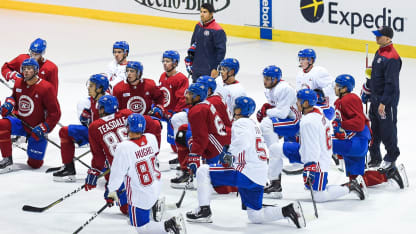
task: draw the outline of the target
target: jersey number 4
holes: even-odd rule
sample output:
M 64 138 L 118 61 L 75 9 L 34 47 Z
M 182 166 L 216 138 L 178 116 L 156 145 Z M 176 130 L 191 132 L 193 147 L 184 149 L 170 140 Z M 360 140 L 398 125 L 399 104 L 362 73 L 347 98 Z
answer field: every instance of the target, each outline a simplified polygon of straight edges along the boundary
M 137 163 L 136 164 L 136 170 L 140 181 L 143 186 L 147 186 L 152 184 L 154 180 L 155 179 L 160 180 L 161 176 L 161 174 L 156 165 L 156 156 L 152 156 L 150 159 L 151 163 L 151 168 L 150 168 L 148 160 L 141 161 Z

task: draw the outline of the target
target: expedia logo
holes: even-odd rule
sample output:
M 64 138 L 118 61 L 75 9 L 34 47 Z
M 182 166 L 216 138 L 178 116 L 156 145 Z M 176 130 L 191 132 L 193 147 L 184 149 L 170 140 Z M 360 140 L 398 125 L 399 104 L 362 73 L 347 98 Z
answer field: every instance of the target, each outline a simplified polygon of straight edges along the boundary
M 384 8 L 378 10 L 376 14 L 364 12 L 349 11 L 338 7 L 339 2 L 328 2 L 326 7 L 327 9 L 327 19 L 325 23 L 341 25 L 342 26 L 346 26 L 350 28 L 350 33 L 354 34 L 357 28 L 362 27 L 369 29 L 375 29 L 385 25 L 393 28 L 397 32 L 403 32 L 405 27 L 405 17 L 395 16 L 394 17 L 392 9 Z M 324 4 L 323 0 L 301 0 L 300 9 L 303 16 L 308 22 L 314 23 L 321 20 L 324 13 Z
M 309 22 L 314 23 L 318 21 L 322 18 L 324 11 L 324 5 L 323 0 L 301 0 L 300 2 L 300 6 L 301 12 L 304 18 Z
M 227 8 L 230 4 L 230 0 L 212 0 L 208 1 L 200 0 L 133 0 L 143 6 L 151 8 L 155 10 L 171 13 L 180 14 L 196 15 L 200 14 L 200 8 L 202 4 L 207 2 L 213 5 L 216 12 L 222 11 Z

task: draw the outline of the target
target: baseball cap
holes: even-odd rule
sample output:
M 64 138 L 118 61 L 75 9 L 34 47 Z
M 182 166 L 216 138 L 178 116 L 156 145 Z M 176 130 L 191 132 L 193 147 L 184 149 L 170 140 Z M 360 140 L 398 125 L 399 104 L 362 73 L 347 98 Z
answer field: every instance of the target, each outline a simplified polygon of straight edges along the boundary
M 383 26 L 381 27 L 376 30 L 372 31 L 375 36 L 386 36 L 390 38 L 393 38 L 393 31 L 391 27 L 387 26 Z

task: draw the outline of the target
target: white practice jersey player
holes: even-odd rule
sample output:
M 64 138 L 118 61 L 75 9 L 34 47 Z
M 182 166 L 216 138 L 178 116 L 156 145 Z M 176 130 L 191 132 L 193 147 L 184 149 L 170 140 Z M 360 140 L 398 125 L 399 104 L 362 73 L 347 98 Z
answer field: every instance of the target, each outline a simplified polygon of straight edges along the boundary
M 231 130 L 231 143 L 228 151 L 235 156 L 235 159 L 233 167 L 254 182 L 265 187 L 267 180 L 267 173 L 268 169 L 267 160 L 268 158 L 264 141 L 260 129 L 254 121 L 248 118 L 241 118 L 235 121 L 234 120 Z
M 126 79 L 126 72 L 127 60 L 125 63 L 121 64 L 118 63 L 114 60 L 108 64 L 108 69 L 106 73 L 109 80 L 110 85 L 111 89 L 115 87 L 115 85 L 121 81 L 125 81 Z
M 160 192 L 160 182 L 161 174 L 157 166 L 156 157 L 159 151 L 157 139 L 153 134 L 145 133 L 139 140 L 129 140 L 119 143 L 115 152 L 111 170 L 110 178 L 108 186 L 109 191 L 115 191 L 119 188 L 123 181 L 125 185 L 128 203 L 132 206 L 147 210 L 152 208 L 152 207 L 158 199 Z
M 232 84 L 223 84 L 223 85 L 222 89 L 218 89 L 218 93 L 222 96 L 227 106 L 230 113 L 233 113 L 235 104 L 235 99 L 242 96 L 246 96 L 246 92 L 243 86 L 240 82 L 236 81 Z M 232 115 L 233 114 L 229 115 L 232 116 Z
M 300 147 L 299 152 L 303 163 L 316 162 L 320 164 L 321 171 L 329 171 L 331 161 L 332 153 L 332 126 L 329 120 L 323 114 L 321 109 L 314 107 L 313 111 L 303 116 L 300 122 L 300 137 L 299 135 L 300 143 Z
M 325 96 L 329 97 L 330 105 L 333 106 L 336 99 L 337 99 L 335 93 L 333 85 L 335 80 L 328 72 L 326 69 L 320 66 L 313 66 L 311 70 L 306 73 L 302 70 L 298 72 L 296 79 L 296 90 L 300 90 L 306 88 L 314 90 L 315 89 L 319 89 L 324 92 Z
M 266 111 L 267 117 L 276 117 L 281 119 L 290 118 L 295 118 L 295 113 L 291 112 L 291 107 L 296 105 L 297 98 L 296 97 L 296 91 L 291 87 L 289 83 L 281 79 L 276 86 L 271 89 L 266 89 L 264 93 L 269 104 L 275 107 L 271 108 Z

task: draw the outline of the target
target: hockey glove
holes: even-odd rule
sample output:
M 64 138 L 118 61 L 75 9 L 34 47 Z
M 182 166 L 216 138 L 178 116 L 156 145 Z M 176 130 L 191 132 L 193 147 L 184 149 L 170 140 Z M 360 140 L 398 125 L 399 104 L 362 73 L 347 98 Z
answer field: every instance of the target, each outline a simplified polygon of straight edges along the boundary
M 234 160 L 234 156 L 230 153 L 228 151 L 229 145 L 225 145 L 223 148 L 223 149 L 219 156 L 220 161 L 224 167 L 232 167 L 233 165 Z
M 114 191 L 110 193 L 109 193 L 107 188 L 106 187 L 106 191 L 104 195 L 106 201 L 109 207 L 112 207 L 114 204 L 114 202 L 118 202 L 119 201 L 118 192 L 119 191 Z
M 273 108 L 275 106 L 270 105 L 272 104 L 266 103 L 265 104 L 264 103 L 262 107 L 257 113 L 257 118 L 258 122 L 261 122 L 263 118 L 267 116 L 266 111 L 269 109 Z
M 84 108 L 84 109 L 81 114 L 80 116 L 80 120 L 81 124 L 87 127 L 89 126 L 92 120 L 91 115 L 91 110 L 87 108 Z
M 196 175 L 197 168 L 200 166 L 200 162 L 201 156 L 194 153 L 190 153 L 188 154 L 187 165 L 188 169 L 191 170 L 193 175 Z
M 171 113 L 165 109 L 162 105 L 158 104 L 156 105 L 152 105 L 152 107 L 148 114 L 153 116 L 159 119 L 168 120 L 172 117 L 172 113 Z
M 1 107 L 1 114 L 4 118 L 5 117 L 11 114 L 12 111 L 15 105 L 15 99 L 13 97 L 10 97 L 6 98 L 5 102 Z
M 32 129 L 32 131 L 31 135 L 36 141 L 43 140 L 45 138 L 45 134 L 49 132 L 49 127 L 47 123 L 41 123 Z
M 319 171 L 319 169 L 316 163 L 316 162 L 311 161 L 313 162 L 309 162 L 305 164 L 304 165 L 303 176 L 304 184 L 305 184 L 308 189 L 310 184 L 312 187 L 315 181 L 315 173 Z
M 337 118 L 336 117 L 332 123 L 334 131 L 334 134 L 337 139 L 344 140 L 346 136 L 345 130 L 341 127 L 341 120 Z
M 6 74 L 5 78 L 7 82 L 8 81 L 13 80 L 14 81 L 18 79 L 22 78 L 22 75 L 16 71 L 10 71 Z
M 188 57 L 184 57 L 186 58 L 184 59 L 187 72 L 191 75 L 192 75 L 192 69 L 193 61 L 193 57 L 189 56 L 186 56 Z
M 102 173 L 98 170 L 99 169 L 91 168 L 87 171 L 88 174 L 85 180 L 85 191 L 87 191 L 91 190 L 96 187 L 97 183 L 98 176 Z
M 366 104 L 369 100 L 371 96 L 371 90 L 367 87 L 366 83 L 364 83 L 361 91 L 361 99 L 364 105 L 365 104 Z

